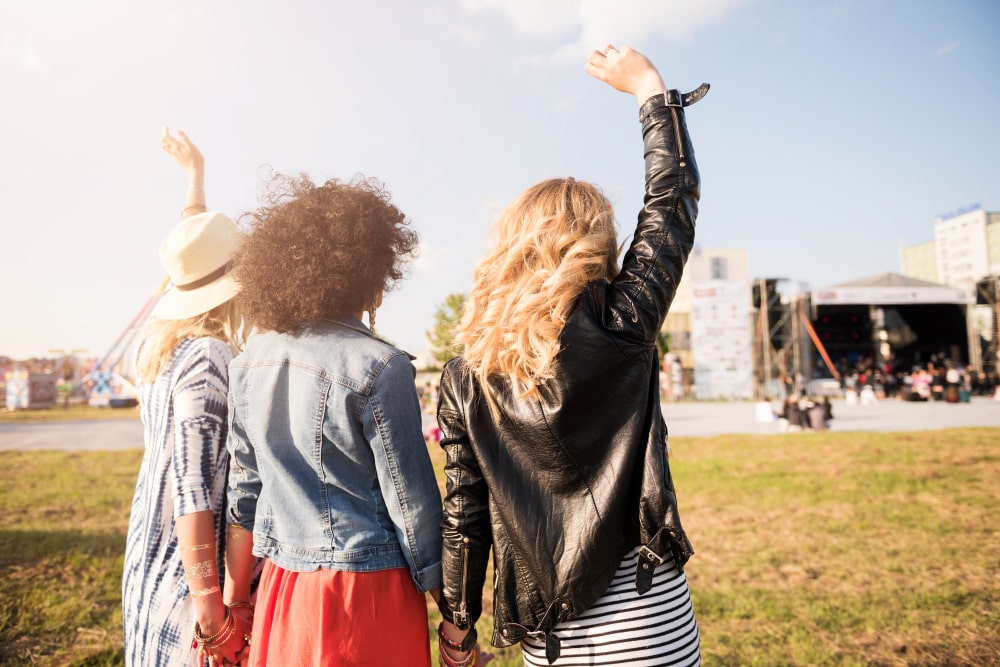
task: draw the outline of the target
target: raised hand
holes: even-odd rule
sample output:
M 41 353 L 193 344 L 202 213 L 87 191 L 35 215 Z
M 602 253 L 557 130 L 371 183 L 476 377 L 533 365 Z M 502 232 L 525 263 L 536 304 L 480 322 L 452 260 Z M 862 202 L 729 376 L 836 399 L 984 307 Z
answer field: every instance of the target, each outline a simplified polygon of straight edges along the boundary
M 602 51 L 592 51 L 584 70 L 592 76 L 608 84 L 617 90 L 635 95 L 640 104 L 653 95 L 664 92 L 665 87 L 658 71 L 646 56 L 624 45 L 619 48 L 609 45 Z
M 204 158 L 201 152 L 187 136 L 183 131 L 177 131 L 177 137 L 172 136 L 168 127 L 164 127 L 161 137 L 161 147 L 169 154 L 190 174 L 196 171 L 204 171 Z
M 172 136 L 168 127 L 164 127 L 161 137 L 161 147 L 183 167 L 188 177 L 188 189 L 185 201 L 185 207 L 181 213 L 181 218 L 200 213 L 206 211 L 206 204 L 204 186 L 205 175 L 204 156 L 184 132 L 178 131 L 177 137 Z

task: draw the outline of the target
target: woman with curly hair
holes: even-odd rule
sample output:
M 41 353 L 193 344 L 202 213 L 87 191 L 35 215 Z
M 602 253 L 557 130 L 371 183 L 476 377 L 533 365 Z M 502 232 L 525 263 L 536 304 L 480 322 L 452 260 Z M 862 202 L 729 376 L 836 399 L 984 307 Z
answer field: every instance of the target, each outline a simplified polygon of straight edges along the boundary
M 665 88 L 657 69 L 638 51 L 609 47 L 591 54 L 585 71 L 639 100 L 645 159 L 645 199 L 632 242 L 620 266 L 612 206 L 596 186 L 569 178 L 548 180 L 529 188 L 502 212 L 495 228 L 495 245 L 478 264 L 457 337 L 465 352 L 444 367 L 438 412 L 447 481 L 443 528 L 443 587 L 439 603 L 444 620 L 439 630 L 442 664 L 452 667 L 480 664 L 475 625 L 482 611 L 482 590 L 491 549 L 494 563 L 494 646 L 521 644 L 525 665 L 692 665 L 700 663 L 699 633 L 682 567 L 693 552 L 680 523 L 667 457 L 666 433 L 659 402 L 657 338 L 692 246 L 700 184 L 683 108 L 701 98 L 708 86 L 686 95 Z
M 304 177 L 278 179 L 266 206 L 249 215 L 252 230 L 237 257 L 236 279 L 241 287 L 241 304 L 258 329 L 230 366 L 229 515 L 226 592 L 238 599 L 246 593 L 253 556 L 265 558 L 257 600 L 248 665 L 342 666 L 368 664 L 430 665 L 425 591 L 437 595 L 440 584 L 440 496 L 421 427 L 421 413 L 411 358 L 373 334 L 374 313 L 384 293 L 402 278 L 402 261 L 415 251 L 418 238 L 377 180 L 330 181 L 317 185 Z M 369 327 L 361 321 L 367 310 Z

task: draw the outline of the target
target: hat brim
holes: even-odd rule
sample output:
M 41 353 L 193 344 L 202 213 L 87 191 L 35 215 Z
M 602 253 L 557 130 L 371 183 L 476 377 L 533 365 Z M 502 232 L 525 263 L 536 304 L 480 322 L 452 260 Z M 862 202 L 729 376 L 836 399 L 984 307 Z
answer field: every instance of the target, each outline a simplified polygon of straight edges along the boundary
M 209 284 L 190 291 L 181 291 L 172 287 L 162 295 L 152 312 L 152 316 L 159 319 L 172 320 L 186 319 L 203 314 L 222 304 L 236 296 L 240 290 L 238 285 L 230 275 L 226 275 Z

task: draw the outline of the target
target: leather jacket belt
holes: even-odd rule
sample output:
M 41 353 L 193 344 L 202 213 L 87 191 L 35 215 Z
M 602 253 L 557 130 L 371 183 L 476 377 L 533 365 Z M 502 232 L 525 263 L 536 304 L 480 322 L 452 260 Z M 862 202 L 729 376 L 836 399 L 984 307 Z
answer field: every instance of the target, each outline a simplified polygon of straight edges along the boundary
M 671 89 L 664 92 L 665 105 L 669 107 L 685 107 L 693 105 L 704 97 L 707 93 L 710 87 L 709 83 L 703 83 L 697 88 L 687 93 L 682 94 L 675 89 Z
M 636 592 L 641 595 L 647 593 L 651 588 L 655 568 L 663 563 L 664 559 L 658 555 L 646 546 L 642 546 L 638 551 L 638 561 L 636 573 Z

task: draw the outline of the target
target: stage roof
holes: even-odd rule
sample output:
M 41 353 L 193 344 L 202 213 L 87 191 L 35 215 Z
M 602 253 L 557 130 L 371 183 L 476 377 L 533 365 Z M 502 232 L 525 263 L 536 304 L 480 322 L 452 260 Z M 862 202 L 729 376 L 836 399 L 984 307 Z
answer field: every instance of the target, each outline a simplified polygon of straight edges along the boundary
M 969 304 L 973 299 L 962 290 L 889 272 L 863 278 L 811 291 L 812 304 L 816 306 L 831 305 L 877 305 L 942 304 Z

